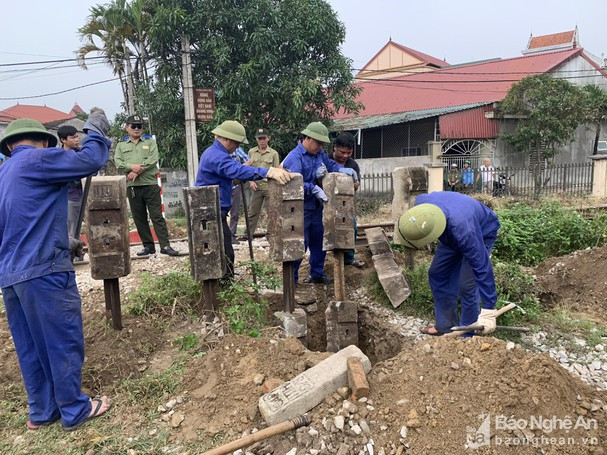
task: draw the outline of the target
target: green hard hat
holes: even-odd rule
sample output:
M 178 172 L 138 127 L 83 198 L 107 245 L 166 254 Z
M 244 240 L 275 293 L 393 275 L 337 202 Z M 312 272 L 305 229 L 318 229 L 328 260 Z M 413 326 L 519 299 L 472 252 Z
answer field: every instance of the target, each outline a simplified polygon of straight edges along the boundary
M 398 224 L 399 233 L 405 241 L 405 245 L 410 247 L 420 248 L 429 244 L 439 238 L 446 228 L 446 218 L 442 210 L 437 205 L 425 203 L 413 207 L 400 217 Z
M 248 140 L 246 138 L 246 132 L 244 126 L 237 121 L 231 120 L 227 120 L 218 126 L 210 132 L 213 134 L 242 143 L 248 144 Z
M 24 118 L 15 120 L 7 126 L 4 137 L 0 141 L 0 152 L 9 157 L 10 157 L 11 153 L 8 149 L 6 141 L 12 137 L 27 133 L 35 133 L 47 136 L 49 143 L 49 147 L 55 147 L 57 143 L 57 138 L 44 127 L 43 124 L 33 119 Z
M 325 143 L 329 143 L 330 141 L 329 137 L 329 132 L 326 126 L 319 122 L 312 122 L 300 133 L 304 135 L 312 138 L 320 142 Z

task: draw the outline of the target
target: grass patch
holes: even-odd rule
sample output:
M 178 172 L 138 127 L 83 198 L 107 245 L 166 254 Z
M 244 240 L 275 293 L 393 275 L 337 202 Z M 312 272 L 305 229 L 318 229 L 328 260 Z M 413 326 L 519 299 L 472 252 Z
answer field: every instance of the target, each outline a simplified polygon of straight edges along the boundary
M 142 282 L 139 288 L 129 294 L 125 311 L 132 315 L 156 315 L 171 316 L 175 314 L 191 314 L 196 304 L 201 298 L 201 285 L 191 278 L 189 272 L 173 270 L 166 274 L 159 276 L 146 272 L 141 275 Z
M 188 333 L 183 336 L 176 339 L 175 342 L 181 351 L 187 351 L 195 348 L 198 343 L 198 336 L 194 333 Z
M 527 266 L 535 266 L 547 258 L 565 255 L 574 251 L 597 246 L 603 244 L 607 238 L 607 213 L 596 213 L 592 218 L 587 219 L 574 209 L 563 206 L 559 201 L 543 201 L 538 207 L 522 203 L 516 204 L 506 208 L 496 209 L 501 225 L 493 252 L 494 257 L 506 262 L 512 262 Z
M 142 378 L 136 379 L 124 379 L 117 388 L 118 393 L 124 395 L 126 403 L 132 405 L 136 405 L 142 408 L 146 407 L 155 411 L 157 404 L 160 403 L 165 395 L 171 395 L 178 389 L 184 369 L 186 358 L 184 357 L 174 362 L 170 367 L 160 372 L 146 374 Z
M 566 340 L 568 343 L 568 349 L 581 352 L 584 348 L 574 341 L 575 337 L 585 341 L 588 347 L 593 348 L 599 344 L 606 344 L 607 331 L 607 327 L 589 320 L 581 318 L 565 307 L 555 307 L 548 311 L 542 313 L 538 320 L 540 330 L 546 333 L 551 345 L 557 346 L 559 341 Z
M 257 284 L 250 279 L 241 278 L 233 280 L 226 284 L 219 293 L 219 298 L 224 304 L 220 310 L 232 333 L 249 335 L 258 338 L 267 324 L 265 317 L 269 302 L 258 297 L 261 291 L 265 289 L 275 290 L 281 284 L 281 278 L 276 268 L 270 263 L 248 261 L 238 264 L 241 266 L 252 267 L 256 275 Z

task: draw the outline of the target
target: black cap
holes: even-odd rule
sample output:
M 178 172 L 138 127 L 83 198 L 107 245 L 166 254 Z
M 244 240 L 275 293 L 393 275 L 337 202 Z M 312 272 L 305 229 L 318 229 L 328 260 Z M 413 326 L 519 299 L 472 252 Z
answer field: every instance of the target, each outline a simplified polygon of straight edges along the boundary
M 143 119 L 140 115 L 136 114 L 129 116 L 126 121 L 126 124 L 143 124 Z
M 269 132 L 266 129 L 260 128 L 256 131 L 255 137 L 257 138 L 261 137 L 265 137 L 269 136 Z

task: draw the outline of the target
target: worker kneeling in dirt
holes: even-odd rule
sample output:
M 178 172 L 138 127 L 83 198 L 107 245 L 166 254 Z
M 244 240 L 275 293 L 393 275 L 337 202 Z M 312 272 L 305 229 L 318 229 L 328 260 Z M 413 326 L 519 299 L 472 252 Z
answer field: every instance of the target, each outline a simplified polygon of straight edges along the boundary
M 473 198 L 454 192 L 434 192 L 418 196 L 414 207 L 408 210 L 399 220 L 399 232 L 408 247 L 415 248 L 422 248 L 438 239 L 438 246 L 429 271 L 429 282 L 433 294 L 435 311 L 436 326 L 422 327 L 421 332 L 430 335 L 441 335 L 451 331 L 451 327 L 479 324 L 484 326 L 483 335 L 495 331 L 496 320 L 495 311 L 497 296 L 494 275 L 490 258 L 490 253 L 495 242 L 500 224 L 495 213 L 486 206 Z M 461 312 L 458 319 L 458 296 L 461 300 Z M 479 298 L 483 302 L 480 310 Z

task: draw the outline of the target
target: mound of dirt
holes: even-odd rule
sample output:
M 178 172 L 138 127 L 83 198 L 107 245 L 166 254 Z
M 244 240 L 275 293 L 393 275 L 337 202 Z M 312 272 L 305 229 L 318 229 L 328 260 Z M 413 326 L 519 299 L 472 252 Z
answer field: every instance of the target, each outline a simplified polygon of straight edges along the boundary
M 607 246 L 578 251 L 566 256 L 548 259 L 536 268 L 535 273 L 541 292 L 542 303 L 549 305 L 562 304 L 574 307 L 576 311 L 587 313 L 599 322 L 607 323 L 607 281 L 601 272 L 607 267 Z
M 262 387 L 266 379 L 276 379 L 287 381 L 324 359 L 328 354 L 310 352 L 296 339 L 261 338 L 257 339 L 239 335 L 228 335 L 207 355 L 189 362 L 183 383 L 191 400 L 182 408 L 187 417 L 182 426 L 182 436 L 187 440 L 197 438 L 197 433 L 202 432 L 212 436 L 222 433 L 230 435 L 234 435 L 261 423 L 261 418 L 257 408 L 259 397 L 263 394 Z
M 478 337 L 471 339 L 436 338 L 410 345 L 393 358 L 377 363 L 369 373 L 370 397 L 351 403 L 348 390 L 339 390 L 310 412 L 310 426 L 272 438 L 247 449 L 250 453 L 283 455 L 295 447 L 297 455 L 313 453 L 335 453 L 344 454 L 460 453 L 476 448 L 478 453 L 600 453 L 607 440 L 607 394 L 596 391 L 569 373 L 545 354 L 532 354 L 517 348 L 510 350 L 502 340 Z M 186 417 L 176 438 L 194 441 L 203 434 L 217 441 L 233 440 L 243 433 L 265 427 L 257 408 L 263 381 L 270 378 L 289 380 L 328 355 L 308 351 L 295 339 L 266 338 L 256 339 L 230 334 L 209 354 L 190 363 L 183 383 L 187 389 L 183 412 Z

